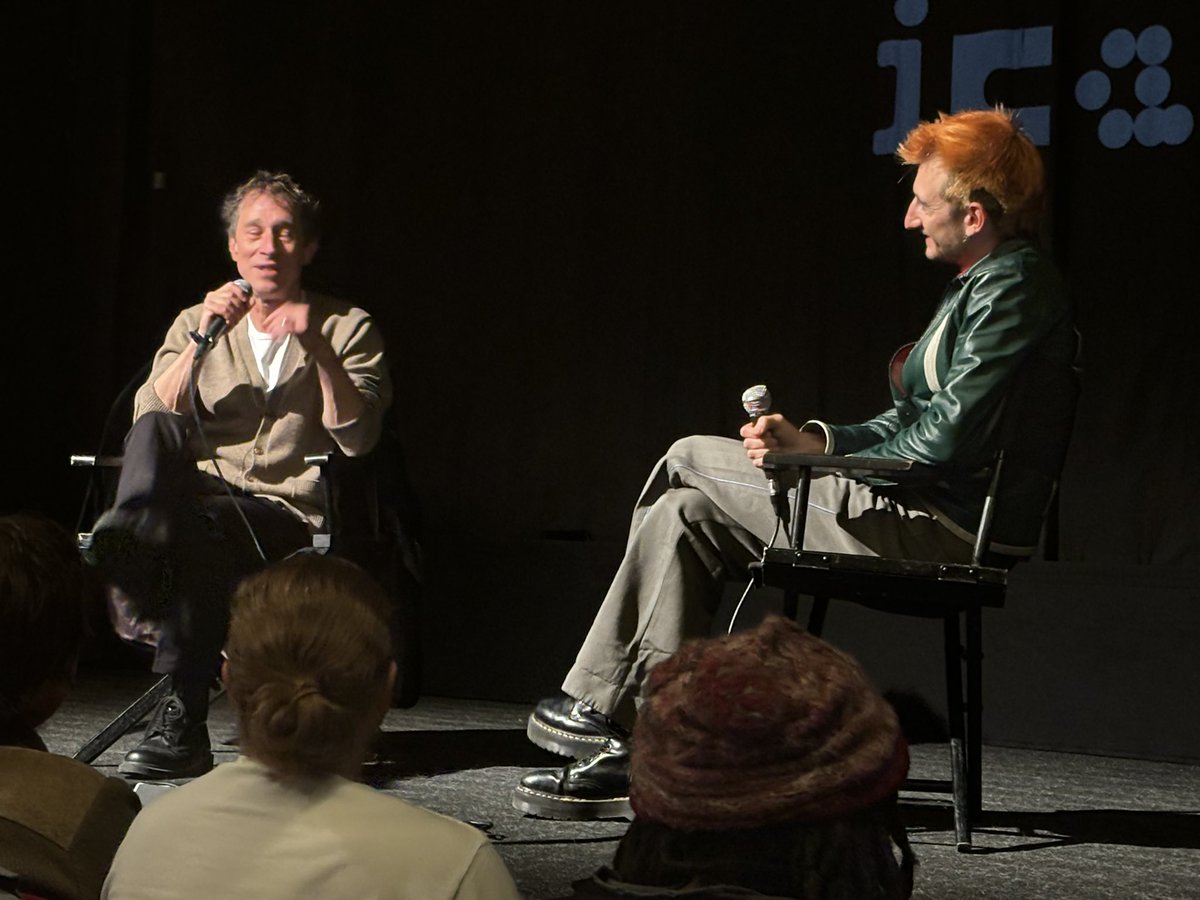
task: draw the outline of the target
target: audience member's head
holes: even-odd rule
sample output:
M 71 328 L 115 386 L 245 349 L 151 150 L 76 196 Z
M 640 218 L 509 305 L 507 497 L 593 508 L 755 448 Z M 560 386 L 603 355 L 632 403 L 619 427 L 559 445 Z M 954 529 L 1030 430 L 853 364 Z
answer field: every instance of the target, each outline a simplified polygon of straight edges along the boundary
M 852 658 L 782 618 L 772 616 L 755 629 L 725 637 L 691 642 L 651 672 L 632 741 L 631 803 L 638 817 L 618 850 L 614 866 L 622 881 L 659 886 L 737 885 L 773 895 L 810 898 L 845 897 L 906 897 L 911 891 L 911 854 L 896 812 L 896 793 L 908 770 L 908 752 L 895 713 Z
M 388 626 L 388 601 L 380 587 L 363 571 L 346 560 L 304 554 L 275 565 L 245 580 L 233 596 L 223 676 L 239 720 L 242 751 L 283 779 L 312 778 L 333 774 L 354 777 L 389 703 L 396 672 Z
M 36 743 L 33 730 L 59 707 L 73 679 L 84 635 L 84 602 L 86 582 L 75 541 L 65 529 L 47 518 L 25 514 L 0 516 L 0 743 L 10 741 Z

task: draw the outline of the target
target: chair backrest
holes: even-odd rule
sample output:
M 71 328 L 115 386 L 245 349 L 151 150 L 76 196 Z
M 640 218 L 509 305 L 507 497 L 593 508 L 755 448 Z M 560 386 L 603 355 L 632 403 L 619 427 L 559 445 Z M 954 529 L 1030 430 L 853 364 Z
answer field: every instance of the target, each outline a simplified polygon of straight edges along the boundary
M 1056 493 L 1072 432 L 1080 390 L 1080 376 L 1076 366 L 1051 361 L 1036 355 L 1022 366 L 1008 395 L 1002 415 L 1000 445 L 1004 450 L 1004 473 L 996 497 L 995 527 L 996 533 L 1010 533 L 1023 527 L 1013 519 L 1031 509 L 1040 510 L 1043 522 Z
M 364 457 L 351 458 L 334 453 L 326 466 L 331 492 L 330 552 L 357 563 L 381 583 L 393 601 L 392 633 L 400 673 L 393 696 L 393 706 L 410 707 L 419 699 L 421 671 L 421 596 L 422 564 L 419 503 L 406 471 L 401 442 L 396 432 L 394 415 L 388 411 L 378 445 Z
M 331 507 L 328 511 L 331 550 L 350 559 L 370 571 L 378 565 L 378 560 L 370 555 L 382 549 L 398 555 L 400 563 L 409 577 L 419 582 L 421 575 L 420 532 L 420 506 L 406 469 L 401 441 L 396 432 L 394 414 L 388 410 L 377 446 L 367 456 L 350 458 L 336 452 L 331 456 L 328 466 Z
M 85 523 L 92 523 L 108 505 L 115 491 L 120 462 L 115 462 L 122 452 L 123 441 L 131 423 L 134 394 L 147 378 L 152 366 L 152 359 L 146 361 L 133 375 L 120 391 L 110 406 L 101 429 L 93 455 L 72 457 L 72 465 L 89 469 L 87 483 L 76 523 L 76 533 L 82 533 Z
M 992 470 L 988 488 L 984 500 L 972 555 L 972 565 L 978 566 L 984 564 L 986 560 L 994 517 L 996 499 L 1004 470 L 1004 450 L 997 452 Z

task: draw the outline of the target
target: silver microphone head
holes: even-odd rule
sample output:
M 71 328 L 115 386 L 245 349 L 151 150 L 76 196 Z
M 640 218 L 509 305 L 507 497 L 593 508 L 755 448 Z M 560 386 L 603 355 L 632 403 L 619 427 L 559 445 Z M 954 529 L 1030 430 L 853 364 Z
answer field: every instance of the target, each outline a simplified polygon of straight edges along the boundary
M 248 296 L 252 294 L 252 287 L 248 281 L 242 277 L 231 282 L 244 293 Z
M 773 402 L 771 394 L 767 386 L 759 384 L 745 390 L 742 395 L 742 405 L 748 417 L 756 419 L 769 413 Z

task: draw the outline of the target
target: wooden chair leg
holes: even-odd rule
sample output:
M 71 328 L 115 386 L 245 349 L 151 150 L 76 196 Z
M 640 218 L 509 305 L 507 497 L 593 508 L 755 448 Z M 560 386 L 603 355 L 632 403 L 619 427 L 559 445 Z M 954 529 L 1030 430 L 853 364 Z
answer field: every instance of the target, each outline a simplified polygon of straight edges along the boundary
M 958 850 L 965 850 L 971 846 L 971 817 L 970 813 L 968 744 L 963 695 L 962 660 L 963 655 L 958 614 L 949 614 L 944 617 L 944 648 L 948 719 L 949 730 L 955 834 Z

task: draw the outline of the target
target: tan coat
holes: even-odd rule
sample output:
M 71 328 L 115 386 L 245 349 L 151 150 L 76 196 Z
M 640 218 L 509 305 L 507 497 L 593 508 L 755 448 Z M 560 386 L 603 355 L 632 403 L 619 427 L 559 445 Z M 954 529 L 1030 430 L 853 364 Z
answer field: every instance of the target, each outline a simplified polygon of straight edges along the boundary
M 106 777 L 82 762 L 32 749 L 0 746 L 0 864 L 21 876 L 23 887 L 31 891 L 68 900 L 93 900 L 98 897 L 116 851 L 141 805 L 129 785 L 120 778 Z

